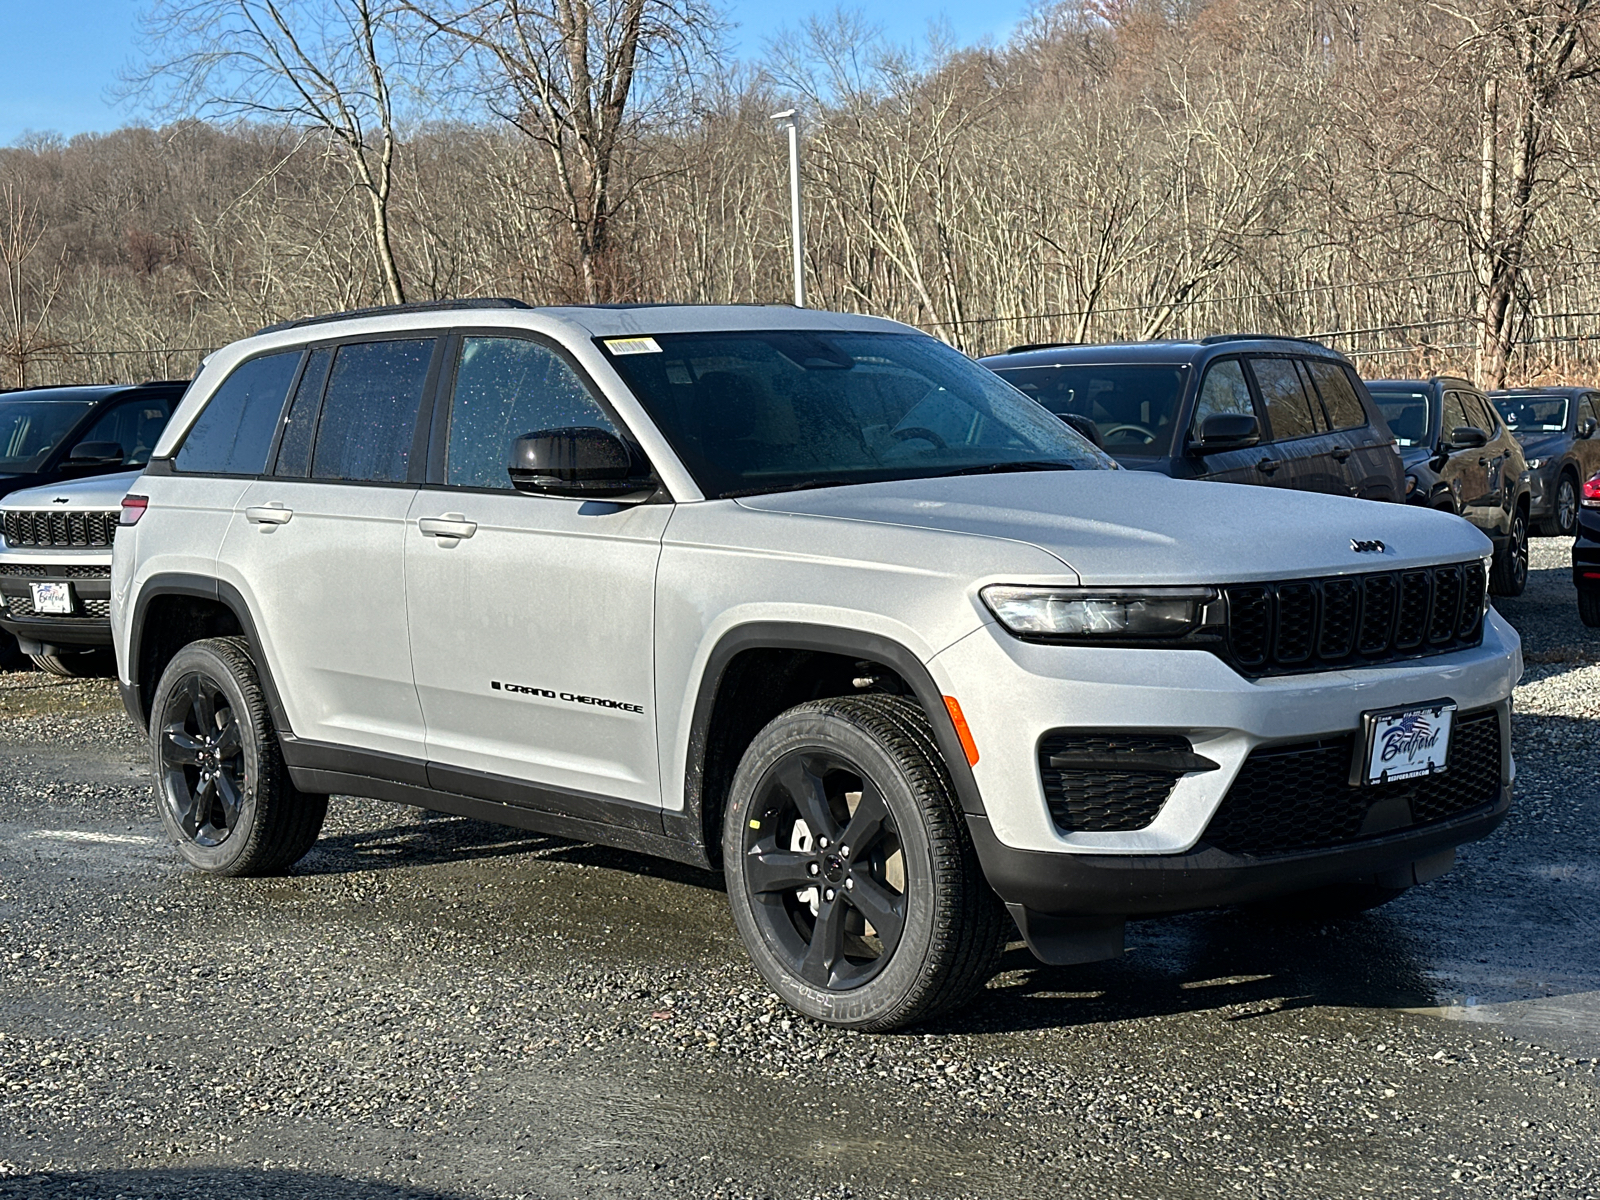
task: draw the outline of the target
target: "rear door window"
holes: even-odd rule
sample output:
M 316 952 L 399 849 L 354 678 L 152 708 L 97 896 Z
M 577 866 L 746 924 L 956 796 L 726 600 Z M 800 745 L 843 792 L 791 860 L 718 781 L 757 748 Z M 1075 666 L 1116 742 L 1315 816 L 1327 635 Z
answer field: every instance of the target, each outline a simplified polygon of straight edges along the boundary
M 1325 407 L 1333 428 L 1337 430 L 1360 428 L 1368 425 L 1368 418 L 1350 375 L 1341 364 L 1310 359 L 1303 365 L 1310 375 Z
M 445 483 L 454 486 L 510 490 L 511 485 L 507 469 L 515 439 L 530 433 L 559 428 L 597 428 L 621 436 L 574 370 L 551 349 L 528 339 L 501 337 L 465 337 L 462 342 L 451 404 L 446 455 Z
M 301 360 L 301 349 L 253 358 L 237 367 L 213 394 L 187 434 L 173 464 L 177 470 L 187 472 L 254 476 L 264 471 L 271 444 L 290 387 Z
M 1267 412 L 1274 440 L 1280 441 L 1313 435 L 1325 431 L 1326 426 L 1314 397 L 1308 395 L 1295 360 L 1287 358 L 1254 357 L 1250 360 Z
M 337 349 L 330 372 L 312 452 L 311 477 L 315 479 L 378 482 L 406 482 L 409 473 L 419 411 L 427 383 L 436 340 L 429 338 L 345 344 Z
M 302 478 L 308 476 L 317 420 L 333 357 L 333 349 L 321 348 L 312 352 L 289 405 L 280 442 L 274 474 L 281 477 Z

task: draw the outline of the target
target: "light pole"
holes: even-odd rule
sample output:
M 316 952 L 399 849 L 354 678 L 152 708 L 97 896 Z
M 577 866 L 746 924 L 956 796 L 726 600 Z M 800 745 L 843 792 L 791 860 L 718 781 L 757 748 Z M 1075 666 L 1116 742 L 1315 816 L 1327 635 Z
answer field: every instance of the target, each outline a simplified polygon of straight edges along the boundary
M 804 239 L 802 221 L 800 172 L 799 167 L 799 118 L 795 108 L 772 115 L 772 119 L 780 123 L 778 128 L 787 130 L 789 147 L 790 185 L 794 290 L 794 303 L 796 307 L 805 307 L 804 258 Z

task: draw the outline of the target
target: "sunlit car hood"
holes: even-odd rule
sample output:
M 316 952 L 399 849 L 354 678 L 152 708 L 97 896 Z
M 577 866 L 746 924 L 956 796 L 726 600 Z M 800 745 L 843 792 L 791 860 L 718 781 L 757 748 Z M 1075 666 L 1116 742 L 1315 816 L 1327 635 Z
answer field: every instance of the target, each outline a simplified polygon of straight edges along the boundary
M 1403 505 L 1256 486 L 1176 480 L 1142 471 L 1066 471 L 918 480 L 839 487 L 741 498 L 741 506 L 766 512 L 924 528 L 1032 544 L 1058 559 L 1089 583 L 1211 583 L 1363 572 L 1481 557 L 1493 548 L 1488 538 L 1454 515 Z M 1356 552 L 1353 541 L 1385 543 L 1383 552 Z
M 117 508 L 142 471 L 128 471 L 105 475 L 98 475 L 74 481 L 53 483 L 10 493 L 0 503 L 0 507 L 14 508 L 64 510 L 89 509 L 103 510 Z

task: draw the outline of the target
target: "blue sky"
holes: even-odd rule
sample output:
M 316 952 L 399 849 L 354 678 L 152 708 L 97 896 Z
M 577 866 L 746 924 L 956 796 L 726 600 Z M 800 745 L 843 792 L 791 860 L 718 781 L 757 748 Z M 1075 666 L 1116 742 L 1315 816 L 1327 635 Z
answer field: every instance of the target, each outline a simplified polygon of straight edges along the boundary
M 73 134 L 111 129 L 138 119 L 138 114 L 112 104 L 106 94 L 135 52 L 133 40 L 141 4 L 134 0 L 0 0 L 0 145 L 10 145 L 27 131 Z M 989 37 L 1001 41 L 1024 12 L 1024 0 L 901 0 L 897 3 L 861 3 L 858 7 L 896 41 L 920 40 L 932 21 L 945 20 L 961 44 Z M 781 4 L 766 0 L 732 0 L 723 5 L 740 27 L 733 36 L 741 56 L 759 55 L 765 41 L 813 13 L 825 14 L 837 7 L 836 0 L 789 0 Z

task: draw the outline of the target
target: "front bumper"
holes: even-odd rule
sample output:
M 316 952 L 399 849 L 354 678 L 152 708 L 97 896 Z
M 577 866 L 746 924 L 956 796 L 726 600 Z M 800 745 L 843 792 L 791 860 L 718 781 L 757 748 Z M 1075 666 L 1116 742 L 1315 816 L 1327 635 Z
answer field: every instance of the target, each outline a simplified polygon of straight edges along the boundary
M 0 553 L 0 628 L 40 648 L 34 653 L 47 652 L 53 647 L 79 648 L 109 646 L 112 642 L 109 612 L 110 590 L 110 551 L 97 548 L 82 552 L 4 548 Z M 31 584 L 49 582 L 70 584 L 74 601 L 74 612 L 70 615 L 40 614 L 33 607 Z
M 1579 529 L 1572 551 L 1573 580 L 1576 587 L 1583 591 L 1600 591 L 1600 509 L 1584 508 L 1579 511 Z

